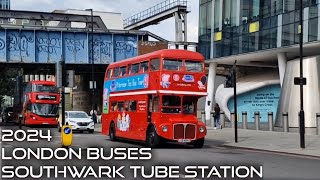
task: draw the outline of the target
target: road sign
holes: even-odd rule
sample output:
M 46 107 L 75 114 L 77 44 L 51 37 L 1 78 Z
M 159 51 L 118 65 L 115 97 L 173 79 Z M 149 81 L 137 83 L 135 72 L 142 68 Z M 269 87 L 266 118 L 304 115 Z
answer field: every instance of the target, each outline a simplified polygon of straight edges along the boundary
M 72 127 L 69 125 L 63 125 L 62 128 L 61 135 L 61 139 L 62 145 L 63 147 L 67 147 L 72 145 L 73 134 L 72 133 Z

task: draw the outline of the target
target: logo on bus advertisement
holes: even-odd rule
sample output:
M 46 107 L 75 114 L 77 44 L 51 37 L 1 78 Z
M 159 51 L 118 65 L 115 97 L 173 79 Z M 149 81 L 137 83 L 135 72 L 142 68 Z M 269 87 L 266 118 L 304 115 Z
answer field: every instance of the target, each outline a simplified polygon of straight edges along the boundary
M 192 75 L 184 75 L 182 80 L 185 82 L 194 82 L 194 76 Z

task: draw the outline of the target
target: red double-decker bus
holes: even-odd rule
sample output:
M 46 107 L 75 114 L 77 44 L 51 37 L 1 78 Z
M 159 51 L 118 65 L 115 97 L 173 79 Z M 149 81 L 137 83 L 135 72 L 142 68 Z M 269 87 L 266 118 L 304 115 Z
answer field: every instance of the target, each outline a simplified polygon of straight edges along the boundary
M 16 95 L 14 110 L 16 123 L 19 123 L 19 116 L 20 116 L 22 124 L 27 126 L 32 125 L 47 125 L 58 126 L 59 107 L 60 99 L 60 94 L 57 87 L 56 88 L 55 82 L 49 81 L 31 81 L 24 84 L 23 91 L 17 92 L 17 97 Z
M 196 115 L 197 111 L 197 102 L 199 98 L 206 95 L 206 88 L 207 78 L 205 73 L 204 58 L 200 53 L 184 50 L 161 50 L 111 64 L 107 68 L 105 75 L 103 99 L 102 128 L 102 133 L 110 136 L 111 141 L 121 138 L 143 141 L 150 147 L 157 147 L 163 142 L 167 142 L 171 141 L 176 142 L 193 144 L 193 146 L 199 148 L 203 146 L 205 137 L 207 132 L 205 124 L 198 120 Z

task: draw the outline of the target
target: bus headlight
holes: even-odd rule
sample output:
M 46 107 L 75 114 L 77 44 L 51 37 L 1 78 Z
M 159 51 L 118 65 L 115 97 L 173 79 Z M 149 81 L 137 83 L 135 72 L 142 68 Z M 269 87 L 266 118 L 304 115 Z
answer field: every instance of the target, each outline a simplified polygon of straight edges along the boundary
M 202 134 L 205 130 L 205 128 L 204 127 L 200 127 L 199 130 Z
M 162 126 L 162 130 L 163 132 L 167 132 L 168 131 L 168 127 L 166 126 Z

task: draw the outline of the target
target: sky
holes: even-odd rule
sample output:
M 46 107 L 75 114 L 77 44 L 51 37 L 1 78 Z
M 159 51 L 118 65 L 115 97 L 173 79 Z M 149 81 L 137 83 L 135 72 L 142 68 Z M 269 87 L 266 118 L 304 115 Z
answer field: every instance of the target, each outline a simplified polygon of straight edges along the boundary
M 92 8 L 94 10 L 98 11 L 113 12 L 117 12 L 122 13 L 122 16 L 124 19 L 130 16 L 140 12 L 161 2 L 165 0 L 11 0 L 11 9 L 14 10 L 41 11 L 47 12 L 51 12 L 54 10 L 75 9 L 79 9 L 83 10 Z M 188 26 L 188 36 L 187 38 L 188 42 L 198 42 L 198 34 L 199 0 L 189 0 L 191 11 L 187 16 Z M 161 37 L 170 41 L 175 41 L 175 27 L 174 18 L 172 18 L 165 20 L 161 22 L 157 25 L 153 25 L 145 28 L 142 30 L 147 30 Z

